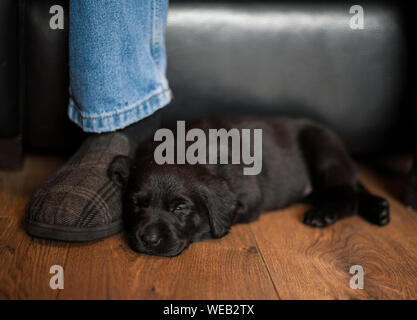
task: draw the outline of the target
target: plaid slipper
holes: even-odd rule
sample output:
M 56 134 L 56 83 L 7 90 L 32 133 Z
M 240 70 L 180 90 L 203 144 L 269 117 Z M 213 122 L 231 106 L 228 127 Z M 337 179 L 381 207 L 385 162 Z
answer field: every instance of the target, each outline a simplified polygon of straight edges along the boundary
M 49 179 L 36 191 L 27 205 L 25 223 L 27 232 L 32 236 L 56 240 L 75 241 L 90 241 L 104 238 L 120 232 L 123 228 L 122 213 L 121 190 L 110 181 L 107 175 L 108 166 L 116 155 L 129 155 L 132 148 L 126 135 L 119 133 L 105 133 L 107 134 L 93 135 L 86 139 L 77 152 L 55 175 Z

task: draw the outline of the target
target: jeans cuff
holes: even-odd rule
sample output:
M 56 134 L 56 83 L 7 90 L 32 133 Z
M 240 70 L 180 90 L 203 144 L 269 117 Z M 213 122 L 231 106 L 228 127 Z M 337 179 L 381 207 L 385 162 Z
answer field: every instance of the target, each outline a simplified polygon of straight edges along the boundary
M 72 98 L 69 99 L 68 114 L 69 118 L 80 127 L 81 127 L 84 132 L 91 132 L 98 133 L 115 131 L 124 128 L 153 114 L 153 113 L 167 105 L 172 100 L 172 94 L 169 89 L 165 89 L 152 94 L 149 98 L 142 100 L 130 105 L 122 110 L 118 110 L 114 112 L 101 115 L 90 116 L 82 113 Z

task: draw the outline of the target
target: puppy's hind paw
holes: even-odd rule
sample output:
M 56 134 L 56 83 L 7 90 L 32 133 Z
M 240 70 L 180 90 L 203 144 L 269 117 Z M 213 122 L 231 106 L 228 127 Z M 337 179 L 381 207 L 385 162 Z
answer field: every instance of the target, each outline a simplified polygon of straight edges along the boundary
M 381 198 L 377 200 L 379 201 L 375 201 L 374 205 L 368 209 L 369 219 L 370 222 L 379 226 L 383 226 L 389 223 L 390 221 L 390 209 L 388 201 L 382 198 Z
M 390 209 L 389 202 L 385 199 L 380 197 L 374 196 L 366 197 L 366 201 L 361 201 L 359 207 L 359 215 L 368 221 L 375 225 L 382 226 L 387 225 L 390 221 Z
M 415 190 L 411 191 L 406 189 L 405 197 L 404 201 L 406 205 L 407 209 L 417 211 L 417 187 Z
M 321 210 L 318 208 L 313 208 L 308 211 L 307 211 L 303 219 L 303 223 L 311 227 L 320 228 L 326 227 L 332 224 L 337 220 L 335 216 L 335 215 L 330 213 L 325 210 Z

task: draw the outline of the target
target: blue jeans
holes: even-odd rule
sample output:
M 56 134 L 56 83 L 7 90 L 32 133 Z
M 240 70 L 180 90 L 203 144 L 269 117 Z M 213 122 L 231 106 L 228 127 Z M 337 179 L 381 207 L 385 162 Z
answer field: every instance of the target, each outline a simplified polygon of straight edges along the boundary
M 70 98 L 68 112 L 70 119 L 87 132 L 108 132 L 123 128 L 150 115 L 170 102 L 171 94 L 166 77 L 165 31 L 168 8 L 168 0 L 70 0 L 69 56 L 70 72 Z

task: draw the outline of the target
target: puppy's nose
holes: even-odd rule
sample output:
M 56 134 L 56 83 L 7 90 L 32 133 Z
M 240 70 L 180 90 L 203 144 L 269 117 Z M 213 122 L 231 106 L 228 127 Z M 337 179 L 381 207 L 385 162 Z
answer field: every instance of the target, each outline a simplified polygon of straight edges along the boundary
M 158 246 L 161 241 L 161 237 L 159 232 L 157 231 L 159 230 L 152 228 L 154 229 L 149 230 L 148 229 L 144 235 L 142 235 L 141 239 L 145 245 L 150 247 L 154 247 Z

